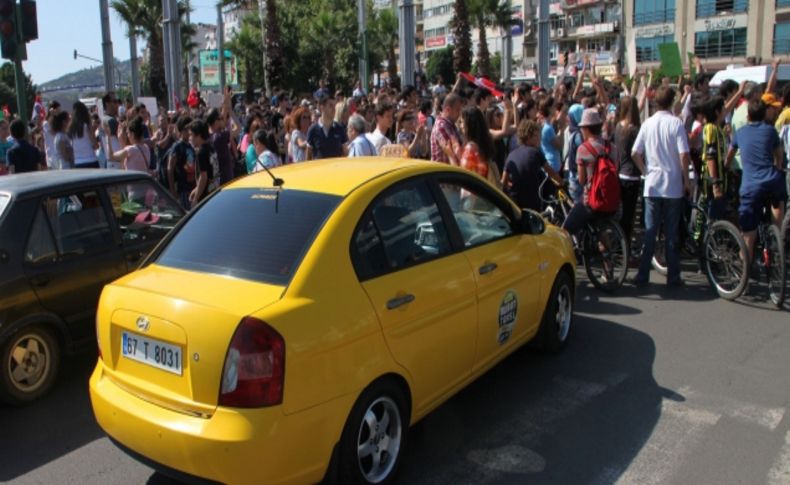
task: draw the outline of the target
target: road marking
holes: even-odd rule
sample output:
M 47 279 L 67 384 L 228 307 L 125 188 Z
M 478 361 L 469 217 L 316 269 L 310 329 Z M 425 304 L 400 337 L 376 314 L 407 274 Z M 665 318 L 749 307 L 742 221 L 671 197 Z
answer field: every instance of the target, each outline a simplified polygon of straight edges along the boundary
M 790 430 L 785 436 L 784 444 L 781 449 L 779 454 L 768 474 L 767 481 L 767 485 L 785 485 L 790 483 Z
M 761 426 L 773 431 L 778 427 L 784 416 L 786 408 L 771 408 L 741 401 L 733 398 L 704 394 L 696 391 L 687 386 L 683 386 L 677 392 L 686 398 L 686 405 L 696 408 L 700 408 L 715 412 L 737 420 Z
M 600 485 L 613 483 L 622 484 L 656 485 L 665 483 L 670 480 L 672 472 L 678 468 L 690 449 L 700 443 L 706 430 L 717 424 L 721 416 L 720 414 L 688 407 L 680 403 L 664 399 L 661 405 L 661 415 L 650 437 L 633 460 L 620 466 L 608 467 L 591 482 Z

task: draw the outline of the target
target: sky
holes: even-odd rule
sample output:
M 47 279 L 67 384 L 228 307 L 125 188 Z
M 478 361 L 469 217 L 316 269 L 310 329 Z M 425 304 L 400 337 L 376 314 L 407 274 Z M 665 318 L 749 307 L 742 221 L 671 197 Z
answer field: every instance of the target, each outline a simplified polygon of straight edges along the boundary
M 35 84 L 41 84 L 71 72 L 96 66 L 96 62 L 80 58 L 74 60 L 73 53 L 75 49 L 81 54 L 97 59 L 102 59 L 102 45 L 99 0 L 37 0 L 39 39 L 27 44 L 28 60 L 23 62 L 23 67 L 26 73 L 31 75 Z M 129 44 L 125 26 L 112 8 L 110 8 L 111 36 L 115 57 L 121 60 L 130 59 Z M 192 0 L 191 5 L 193 10 L 191 17 L 191 22 L 216 23 L 217 14 L 214 0 Z M 140 53 L 145 46 L 143 39 L 138 39 L 138 48 Z

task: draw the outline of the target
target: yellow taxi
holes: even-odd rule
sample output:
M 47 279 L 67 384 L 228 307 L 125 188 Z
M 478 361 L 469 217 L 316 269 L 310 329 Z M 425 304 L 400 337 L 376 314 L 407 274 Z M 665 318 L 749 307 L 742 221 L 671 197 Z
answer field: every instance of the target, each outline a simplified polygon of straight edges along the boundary
M 533 339 L 549 350 L 558 351 L 568 338 L 573 317 L 575 261 L 571 243 L 564 231 L 545 224 L 538 214 L 521 209 L 476 174 L 443 164 L 399 159 L 355 158 L 293 164 L 240 179 L 216 192 L 165 238 L 140 269 L 105 287 L 98 307 L 97 329 L 100 357 L 90 381 L 91 402 L 98 422 L 117 446 L 170 476 L 230 483 L 312 483 L 325 479 L 348 483 L 391 483 L 407 443 L 409 427 L 520 346 Z

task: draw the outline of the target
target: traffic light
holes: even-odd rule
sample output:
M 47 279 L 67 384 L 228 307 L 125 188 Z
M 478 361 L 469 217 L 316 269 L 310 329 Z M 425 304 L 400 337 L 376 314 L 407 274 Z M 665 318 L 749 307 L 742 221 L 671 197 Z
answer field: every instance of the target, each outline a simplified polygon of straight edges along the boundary
M 21 0 L 19 5 L 21 12 L 21 28 L 22 38 L 24 42 L 27 42 L 38 39 L 37 16 L 36 0 Z
M 16 10 L 16 0 L 0 0 L 0 53 L 3 59 L 16 60 L 18 53 L 19 35 L 17 23 Z

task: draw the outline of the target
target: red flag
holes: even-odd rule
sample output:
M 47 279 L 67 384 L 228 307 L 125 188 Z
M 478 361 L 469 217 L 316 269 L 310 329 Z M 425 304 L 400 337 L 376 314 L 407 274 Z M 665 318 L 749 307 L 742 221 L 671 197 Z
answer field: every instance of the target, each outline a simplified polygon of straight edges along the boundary
M 498 97 L 504 96 L 504 93 L 496 88 L 496 84 L 489 80 L 481 77 L 480 78 L 476 78 L 469 73 L 460 72 L 461 76 L 469 82 L 479 87 L 489 90 L 493 96 Z

